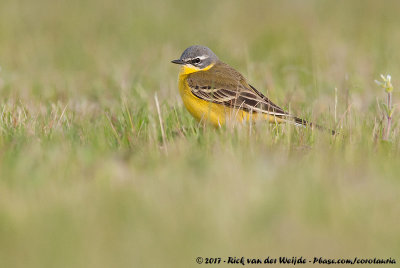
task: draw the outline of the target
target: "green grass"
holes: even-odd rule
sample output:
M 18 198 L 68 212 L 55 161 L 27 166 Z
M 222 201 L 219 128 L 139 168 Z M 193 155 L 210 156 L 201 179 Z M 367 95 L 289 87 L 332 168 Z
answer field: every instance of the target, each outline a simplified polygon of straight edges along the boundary
M 324 257 L 393 257 L 400 261 L 400 194 L 400 142 L 398 112 L 394 114 L 390 142 L 381 142 L 382 109 L 377 106 L 385 100 L 385 92 L 374 84 L 380 73 L 391 73 L 394 86 L 394 103 L 398 103 L 400 82 L 400 21 L 398 1 L 174 1 L 121 1 L 67 0 L 51 1 L 5 0 L 0 4 L 0 267 L 201 267 L 195 261 L 196 256 L 211 257 L 242 256 L 260 258 L 285 256 Z M 199 126 L 184 109 L 177 90 L 177 67 L 169 63 L 191 44 L 208 45 L 223 60 L 242 72 L 256 88 L 296 115 L 340 131 L 336 138 L 327 133 L 284 125 L 229 126 L 222 129 Z M 165 135 L 164 144 L 154 97 L 157 92 Z M 335 87 L 338 101 L 335 123 Z

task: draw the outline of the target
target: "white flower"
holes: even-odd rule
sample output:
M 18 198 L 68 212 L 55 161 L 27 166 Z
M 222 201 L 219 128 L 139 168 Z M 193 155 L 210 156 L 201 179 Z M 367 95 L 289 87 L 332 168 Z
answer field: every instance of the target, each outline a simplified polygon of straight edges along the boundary
M 391 75 L 389 75 L 389 74 L 385 76 L 382 74 L 380 76 L 383 81 L 384 82 L 382 82 L 375 80 L 375 83 L 379 86 L 385 89 L 385 91 L 390 92 L 393 90 L 393 87 L 391 83 Z

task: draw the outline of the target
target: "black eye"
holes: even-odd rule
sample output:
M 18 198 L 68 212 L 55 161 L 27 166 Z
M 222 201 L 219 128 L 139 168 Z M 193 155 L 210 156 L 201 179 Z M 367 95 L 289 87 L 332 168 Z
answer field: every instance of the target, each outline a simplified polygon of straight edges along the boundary
M 192 60 L 192 63 L 196 64 L 200 63 L 201 59 L 200 61 L 200 58 L 196 58 Z

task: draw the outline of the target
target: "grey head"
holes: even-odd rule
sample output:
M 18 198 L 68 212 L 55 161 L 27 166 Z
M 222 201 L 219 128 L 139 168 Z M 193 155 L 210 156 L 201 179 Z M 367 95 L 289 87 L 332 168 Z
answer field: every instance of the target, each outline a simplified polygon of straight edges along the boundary
M 203 69 L 211 64 L 215 64 L 218 60 L 218 58 L 212 51 L 212 50 L 207 47 L 198 45 L 194 45 L 189 47 L 184 51 L 179 59 L 171 61 L 173 63 L 183 65 L 191 65 L 200 69 Z

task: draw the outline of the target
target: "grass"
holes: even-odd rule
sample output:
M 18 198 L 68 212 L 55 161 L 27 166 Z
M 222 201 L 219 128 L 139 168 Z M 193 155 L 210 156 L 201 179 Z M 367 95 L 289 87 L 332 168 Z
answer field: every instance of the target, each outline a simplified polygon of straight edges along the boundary
M 0 267 L 198 267 L 195 257 L 249 257 L 260 258 L 285 256 L 324 257 L 360 257 L 399 258 L 400 168 L 398 161 L 400 154 L 399 123 L 397 113 L 393 113 L 391 134 L 388 142 L 382 140 L 384 91 L 373 83 L 380 73 L 392 73 L 393 104 L 399 99 L 400 58 L 399 3 L 395 1 L 174 1 L 92 1 L 64 0 L 0 1 Z M 211 47 L 221 59 L 238 69 L 261 91 L 296 115 L 338 130 L 340 135 L 333 137 L 327 133 L 283 125 L 229 126 L 221 129 L 199 126 L 184 109 L 177 91 L 177 67 L 170 64 L 188 45 L 201 44 Z M 156 108 L 155 93 L 158 97 L 160 112 Z M 337 103 L 335 122 L 335 98 Z

